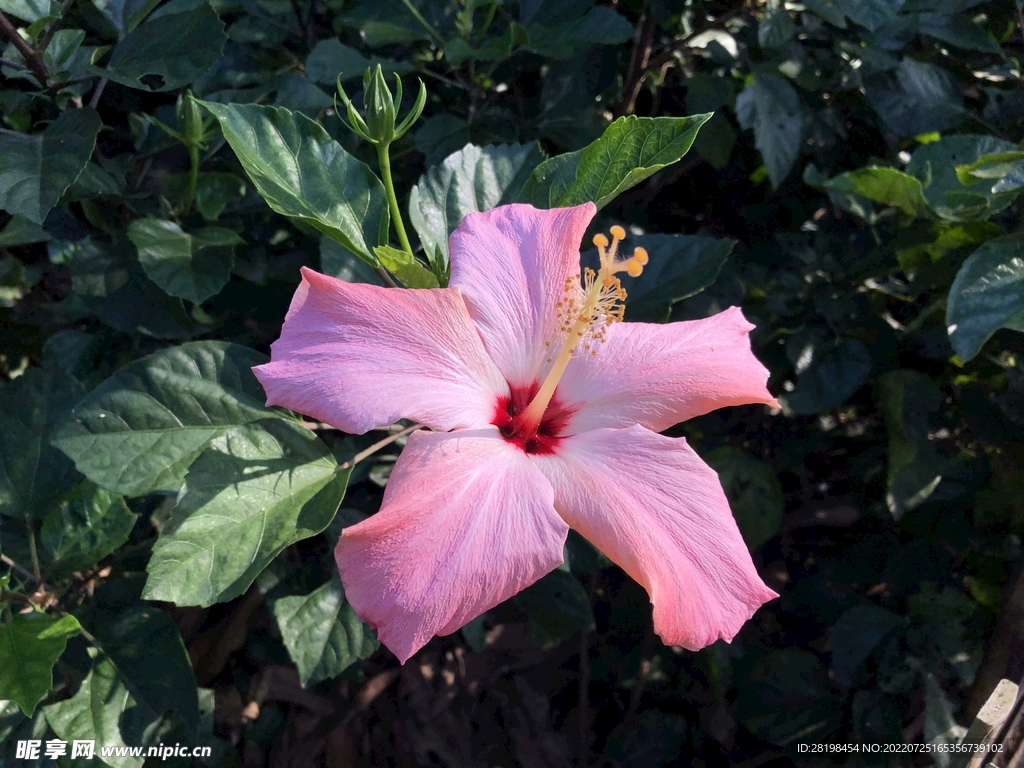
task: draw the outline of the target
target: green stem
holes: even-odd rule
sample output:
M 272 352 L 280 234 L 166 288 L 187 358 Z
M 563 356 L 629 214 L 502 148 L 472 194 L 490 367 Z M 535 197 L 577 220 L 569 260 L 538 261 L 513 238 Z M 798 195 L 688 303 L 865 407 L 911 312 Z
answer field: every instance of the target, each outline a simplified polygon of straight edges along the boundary
M 199 154 L 199 146 L 195 143 L 189 143 L 188 145 L 190 164 L 188 188 L 187 195 L 184 203 L 182 215 L 186 215 L 191 212 L 193 206 L 197 188 L 199 167 L 200 163 Z
M 392 178 L 388 144 L 379 144 L 378 149 L 378 158 L 379 164 L 392 218 L 399 241 L 403 249 L 410 254 L 414 253 L 406 232 L 395 192 Z
M 33 569 L 34 580 L 41 585 L 42 581 L 40 563 L 38 558 L 33 521 L 31 516 L 26 515 L 26 525 L 28 532 L 28 540 L 30 556 Z

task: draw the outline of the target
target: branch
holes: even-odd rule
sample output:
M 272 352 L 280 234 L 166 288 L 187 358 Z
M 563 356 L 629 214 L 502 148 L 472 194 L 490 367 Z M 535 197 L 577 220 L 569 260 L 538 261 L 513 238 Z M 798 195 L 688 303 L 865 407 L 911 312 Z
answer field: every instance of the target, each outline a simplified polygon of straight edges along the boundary
M 8 37 L 13 45 L 21 54 L 33 75 L 38 79 L 43 86 L 52 89 L 54 88 L 49 81 L 49 74 L 43 59 L 43 54 L 22 37 L 15 25 L 0 11 L 0 31 Z
M 712 20 L 702 29 L 693 31 L 673 41 L 656 56 L 652 57 L 652 40 L 656 25 L 652 19 L 648 20 L 646 13 L 641 16 L 641 23 L 631 60 L 624 88 L 624 98 L 619 111 L 620 116 L 632 113 L 647 76 L 650 72 L 661 69 L 672 62 L 676 53 L 687 46 L 693 39 L 710 30 L 723 27 L 730 21 L 736 18 L 746 10 L 745 4 Z

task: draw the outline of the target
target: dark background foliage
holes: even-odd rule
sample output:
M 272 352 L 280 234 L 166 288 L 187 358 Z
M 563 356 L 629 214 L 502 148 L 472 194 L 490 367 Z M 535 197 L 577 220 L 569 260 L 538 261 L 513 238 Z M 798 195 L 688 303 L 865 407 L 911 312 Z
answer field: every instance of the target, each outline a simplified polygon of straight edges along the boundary
M 948 754 L 798 753 L 799 743 L 954 743 L 1001 677 L 1022 677 L 1020 539 L 1024 522 L 1024 267 L 1019 230 L 1022 171 L 1021 7 L 1005 0 L 809 0 L 805 3 L 548 0 L 436 2 L 393 0 L 0 0 L 5 47 L 0 57 L 0 374 L 0 607 L 0 765 L 18 765 L 17 740 L 91 738 L 102 744 L 212 744 L 211 766 L 722 766 L 953 764 Z M 751 338 L 784 408 L 732 407 L 675 427 L 720 474 L 759 572 L 782 597 L 762 608 L 734 640 L 695 653 L 659 644 L 644 591 L 577 536 L 570 539 L 568 566 L 399 666 L 345 603 L 330 554 L 341 528 L 375 511 L 401 440 L 348 470 L 344 464 L 386 433 L 353 437 L 267 409 L 250 373 L 276 337 L 303 264 L 349 280 L 379 282 L 385 266 L 405 285 L 444 281 L 444 229 L 428 223 L 519 195 L 506 169 L 528 175 L 541 160 L 615 138 L 620 116 L 673 117 L 713 112 L 686 156 L 606 202 L 594 230 L 619 222 L 652 252 L 652 266 L 627 307 L 627 319 L 692 320 L 738 304 L 757 327 Z M 269 118 L 216 105 L 267 104 L 311 146 L 337 146 L 376 169 L 376 152 L 339 122 L 333 96 L 336 77 L 362 109 L 362 71 L 375 64 L 405 77 L 404 116 L 421 77 L 429 92 L 422 118 L 390 148 L 398 199 L 425 261 L 399 264 L 373 252 L 382 207 L 372 184 L 349 197 L 379 213 L 346 231 L 265 192 L 229 121 Z M 246 520 L 227 530 L 209 522 L 255 500 L 277 538 L 249 558 Z M 317 184 L 362 173 L 350 157 Z M 318 119 L 326 134 L 291 113 Z

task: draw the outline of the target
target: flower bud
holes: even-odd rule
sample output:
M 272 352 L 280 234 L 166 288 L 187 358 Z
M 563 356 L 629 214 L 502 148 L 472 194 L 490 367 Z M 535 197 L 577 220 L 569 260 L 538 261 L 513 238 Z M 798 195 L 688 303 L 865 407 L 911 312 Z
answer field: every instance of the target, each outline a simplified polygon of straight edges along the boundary
M 396 113 L 395 100 L 388 86 L 379 63 L 374 70 L 367 69 L 363 79 L 364 89 L 365 121 L 371 138 L 378 144 L 389 144 L 394 140 Z

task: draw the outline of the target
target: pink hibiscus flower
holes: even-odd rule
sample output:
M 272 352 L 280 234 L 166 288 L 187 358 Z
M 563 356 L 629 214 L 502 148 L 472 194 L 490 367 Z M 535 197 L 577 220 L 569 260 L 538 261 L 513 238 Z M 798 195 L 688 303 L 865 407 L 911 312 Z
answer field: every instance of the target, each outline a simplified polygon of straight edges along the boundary
M 648 257 L 640 248 L 628 260 L 615 257 L 622 228 L 612 227 L 613 242 L 598 234 L 601 268 L 580 278 L 579 246 L 596 206 L 546 210 L 515 204 L 468 215 L 450 239 L 451 281 L 446 289 L 402 290 L 348 283 L 305 269 L 269 363 L 254 369 L 272 404 L 285 406 L 356 434 L 406 418 L 433 429 L 413 434 L 392 471 L 379 513 L 343 531 L 335 554 L 348 601 L 403 663 L 436 634 L 449 634 L 561 565 L 568 529 L 576 529 L 649 591 L 656 630 L 665 643 L 697 650 L 723 637 L 728 642 L 761 604 L 777 596 L 759 579 L 716 475 L 682 439 L 657 434 L 671 425 L 724 406 L 776 402 L 766 388 L 767 372 L 751 353 L 748 334 L 753 327 L 736 307 L 704 320 L 665 324 L 621 323 L 623 293 L 617 273 L 639 274 Z

